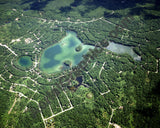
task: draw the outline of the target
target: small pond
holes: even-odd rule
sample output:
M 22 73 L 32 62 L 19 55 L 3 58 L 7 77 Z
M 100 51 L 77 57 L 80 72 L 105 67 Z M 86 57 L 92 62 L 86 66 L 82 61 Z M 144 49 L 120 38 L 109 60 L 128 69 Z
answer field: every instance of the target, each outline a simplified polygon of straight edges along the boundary
M 32 66 L 32 61 L 30 56 L 21 56 L 18 60 L 18 64 L 23 67 L 27 68 L 31 66 Z
M 134 60 L 140 61 L 141 59 L 141 57 L 134 52 L 132 47 L 128 46 L 126 46 L 112 42 L 109 42 L 109 46 L 108 44 L 107 49 L 118 54 L 122 54 L 126 53 L 130 55 Z

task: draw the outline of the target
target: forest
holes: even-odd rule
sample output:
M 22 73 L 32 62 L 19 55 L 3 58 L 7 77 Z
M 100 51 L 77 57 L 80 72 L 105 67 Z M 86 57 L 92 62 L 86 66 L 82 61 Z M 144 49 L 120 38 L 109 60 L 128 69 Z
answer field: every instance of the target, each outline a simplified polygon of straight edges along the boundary
M 160 114 L 160 46 L 160 9 L 158 0 L 144 0 L 140 1 L 136 0 L 121 1 L 111 0 L 113 1 L 105 0 L 84 0 L 80 1 L 76 0 L 41 0 L 37 1 L 25 0 L 6 0 L 0 2 L 0 61 L 1 59 L 0 68 L 0 127 L 17 128 L 72 128 L 112 128 L 117 125 L 122 128 L 158 128 L 160 124 L 159 118 Z M 66 35 L 66 31 L 71 31 L 76 32 L 77 36 L 83 44 L 91 45 L 95 48 L 90 50 L 83 56 L 83 60 L 77 65 L 72 67 L 71 61 L 67 60 L 63 64 L 70 67 L 60 72 L 48 74 L 40 70 L 39 63 L 44 50 L 62 40 Z M 141 57 L 141 61 L 137 61 L 127 54 L 120 54 L 107 50 L 110 41 L 122 45 L 131 47 L 135 53 Z M 32 62 L 31 66 L 27 67 L 20 65 L 18 60 L 24 56 L 30 57 Z M 83 46 L 79 45 L 74 51 L 81 52 Z

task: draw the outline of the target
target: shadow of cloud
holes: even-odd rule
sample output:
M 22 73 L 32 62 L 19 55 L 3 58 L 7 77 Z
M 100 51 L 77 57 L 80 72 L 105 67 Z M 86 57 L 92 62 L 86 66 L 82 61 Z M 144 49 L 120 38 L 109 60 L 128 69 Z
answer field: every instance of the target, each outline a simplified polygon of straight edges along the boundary
M 43 9 L 50 1 L 55 1 L 53 0 L 27 0 L 23 2 L 22 1 L 21 5 L 28 4 L 30 4 L 30 10 L 38 10 L 38 11 Z
M 23 3 L 22 1 L 21 5 L 33 2 L 36 2 L 38 0 L 23 0 Z
M 155 8 L 156 10 L 160 10 L 160 1 L 159 0 L 155 0 Z
M 128 8 L 133 7 L 138 3 L 141 4 L 143 4 L 147 1 L 145 0 L 140 0 L 142 1 L 136 0 L 111 0 L 113 1 L 109 0 L 92 0 L 94 1 L 89 2 L 91 1 L 87 1 L 86 0 L 85 5 L 90 5 L 88 6 L 95 5 L 93 6 L 98 7 L 100 6 L 110 10 L 115 10 Z M 70 5 L 75 7 L 80 6 L 78 5 L 83 4 L 84 2 L 82 3 L 82 0 L 81 2 L 77 0 L 74 1 L 76 2 L 74 2 Z
M 156 19 L 160 19 L 160 16 L 156 16 L 151 14 L 145 14 L 144 19 L 147 20 Z
M 60 10 L 62 12 L 66 12 L 66 13 L 71 11 L 73 9 L 69 6 L 65 7 L 61 7 Z
M 156 4 L 158 3 L 159 4 L 160 2 L 156 0 L 156 3 L 155 0 L 140 0 L 142 1 L 136 0 L 111 0 L 113 1 L 107 0 L 91 0 L 93 1 L 85 0 L 81 0 L 83 1 L 78 0 L 74 0 L 74 2 L 69 5 L 71 6 L 65 7 L 60 8 L 61 12 L 63 13 L 67 13 L 73 10 L 73 8 L 75 8 L 81 5 L 86 6 L 84 7 L 88 8 L 83 11 L 80 11 L 80 14 L 83 16 L 85 16 L 86 13 L 91 12 L 89 11 L 99 8 L 97 7 L 102 7 L 109 10 L 117 10 L 129 8 L 131 9 L 130 15 L 139 15 L 143 13 L 144 8 L 139 8 L 141 7 L 135 8 L 137 3 L 142 5 L 147 3 L 151 3 L 155 4 L 156 7 L 151 8 L 153 9 L 158 8 Z M 105 12 L 104 13 L 104 17 L 109 18 L 121 18 L 122 16 L 122 15 L 117 13 L 113 14 L 112 14 Z M 149 17 L 157 18 L 159 18 L 154 16 L 148 15 L 146 13 L 146 18 L 151 18 Z
M 35 2 L 31 4 L 30 5 L 30 9 L 33 10 L 40 10 L 44 8 L 50 1 L 54 1 L 52 0 L 47 0 L 39 2 Z
M 159 116 L 160 118 L 160 112 L 159 108 L 160 102 L 159 104 L 160 98 L 160 80 L 155 79 L 153 82 L 153 83 L 155 86 L 151 91 L 146 94 L 142 101 L 142 103 L 137 103 L 137 107 L 136 108 L 134 111 L 134 121 L 136 125 L 134 125 L 138 128 L 142 127 L 155 128 L 159 127 L 160 123 Z
M 137 8 L 133 8 L 131 9 L 129 14 L 132 15 L 142 15 L 140 14 L 144 13 L 144 8 L 138 7 Z
M 71 5 L 71 6 L 76 7 L 82 4 L 82 1 L 80 0 L 74 0 L 74 1 Z
M 144 20 L 156 19 L 160 19 L 160 16 L 156 16 L 156 13 L 155 15 L 152 13 L 148 13 L 146 10 L 151 10 L 149 12 L 152 10 L 156 10 L 155 9 L 154 5 L 153 7 L 138 7 L 130 9 L 129 15 L 142 15 L 144 18 Z
M 151 94 L 155 94 L 154 95 L 159 97 L 160 99 L 160 80 L 158 83 L 157 81 L 156 87 L 152 89 Z

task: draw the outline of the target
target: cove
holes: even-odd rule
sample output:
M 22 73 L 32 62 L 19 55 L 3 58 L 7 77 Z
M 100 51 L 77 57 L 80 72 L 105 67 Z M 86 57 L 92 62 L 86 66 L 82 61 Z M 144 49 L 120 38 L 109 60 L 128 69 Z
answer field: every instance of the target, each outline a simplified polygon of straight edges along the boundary
M 80 63 L 81 60 L 82 62 L 83 57 L 81 56 L 85 55 L 90 48 L 92 49 L 95 47 L 90 45 L 85 45 L 77 38 L 77 34 L 75 32 L 71 31 L 67 31 L 66 34 L 66 35 L 62 40 L 55 44 L 45 49 L 42 54 L 40 60 L 40 64 L 39 66 L 41 71 L 45 72 L 46 73 L 52 73 L 62 71 L 71 67 L 75 66 Z M 81 47 L 80 50 L 77 51 L 76 49 L 77 47 Z
M 30 56 L 21 56 L 18 60 L 18 64 L 23 67 L 27 68 L 31 66 L 32 66 L 32 61 Z
M 134 52 L 132 48 L 133 47 L 126 46 L 112 42 L 109 42 L 109 46 L 108 44 L 107 49 L 118 54 L 122 54 L 126 53 L 130 55 L 134 60 L 140 61 L 141 59 L 141 57 Z

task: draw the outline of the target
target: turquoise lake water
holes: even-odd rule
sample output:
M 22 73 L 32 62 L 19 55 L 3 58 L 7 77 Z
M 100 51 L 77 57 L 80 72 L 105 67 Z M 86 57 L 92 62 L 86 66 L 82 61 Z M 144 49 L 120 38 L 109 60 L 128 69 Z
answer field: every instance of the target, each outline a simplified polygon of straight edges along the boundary
M 87 51 L 91 48 L 93 49 L 94 47 L 90 45 L 84 45 L 77 37 L 76 33 L 71 31 L 67 31 L 67 33 L 65 37 L 60 41 L 56 44 L 53 45 L 44 50 L 44 52 L 42 54 L 40 62 L 40 70 L 47 73 L 52 73 L 64 70 L 64 69 L 69 68 L 64 65 L 64 62 L 68 60 L 71 62 L 72 66 L 75 66 L 82 61 L 83 57 L 82 56 L 87 53 Z M 80 45 L 82 46 L 82 49 L 78 52 L 74 49 Z

